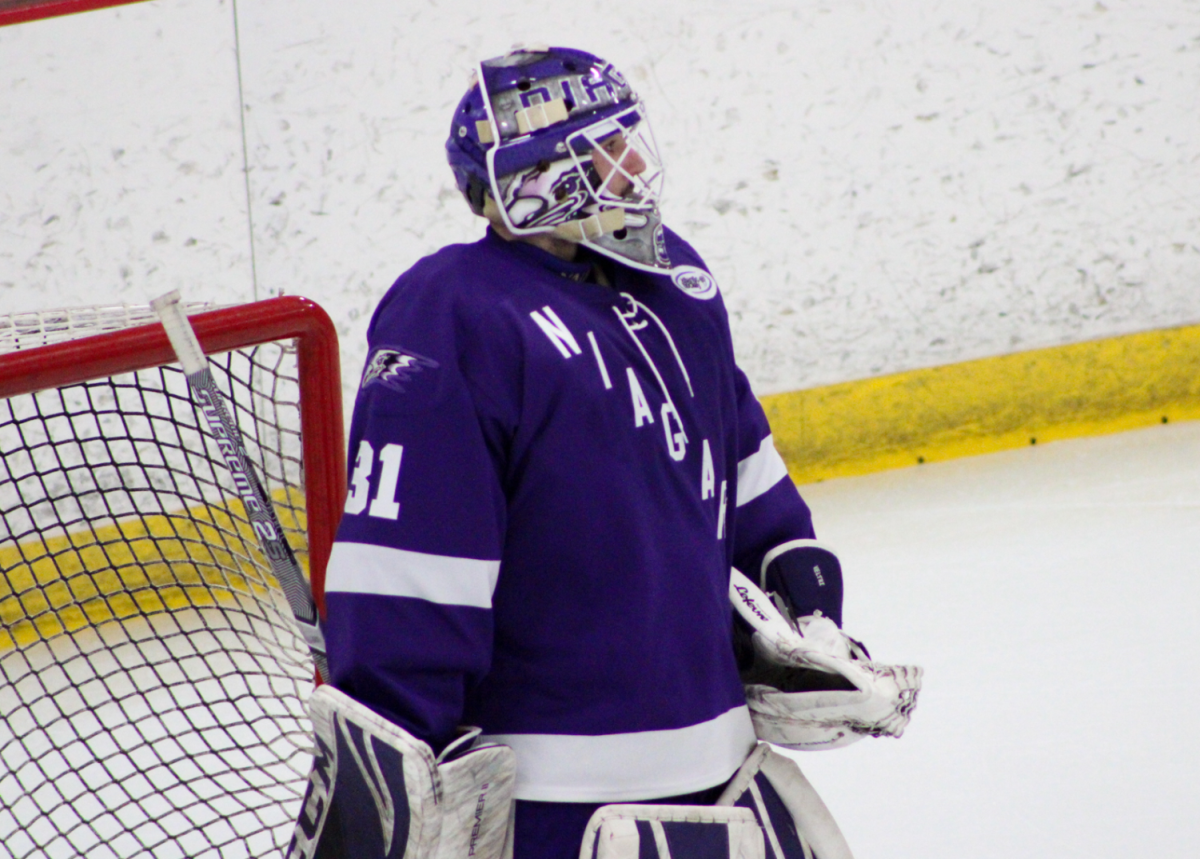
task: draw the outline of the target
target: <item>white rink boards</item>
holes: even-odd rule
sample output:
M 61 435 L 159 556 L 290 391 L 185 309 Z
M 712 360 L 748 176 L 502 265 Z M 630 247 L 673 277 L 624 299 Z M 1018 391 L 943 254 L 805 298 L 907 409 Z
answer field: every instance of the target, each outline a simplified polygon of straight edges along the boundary
M 483 231 L 454 188 L 442 145 L 473 64 L 520 41 L 578 45 L 618 63 L 644 98 L 668 172 L 663 217 L 707 259 L 729 306 L 737 356 L 759 395 L 1200 320 L 1200 231 L 1199 111 L 1200 6 L 1193 0 L 949 3 L 933 0 L 780 3 L 769 0 L 610 0 L 603 4 L 516 0 L 503 3 L 286 0 L 158 0 L 0 29 L 0 306 L 9 311 L 147 299 L 178 287 L 189 298 L 235 303 L 282 293 L 312 297 L 329 310 L 341 334 L 347 396 L 358 381 L 370 313 L 392 281 L 418 258 L 449 242 L 474 241 Z
M 1061 857 L 1193 857 L 1200 837 L 1200 785 L 1194 775 L 1200 755 L 1200 690 L 1193 676 L 1200 652 L 1200 421 L 1077 440 L 801 487 L 821 539 L 840 549 L 847 583 L 846 628 L 885 662 L 913 662 L 926 668 L 925 686 L 912 723 L 900 741 L 869 739 L 843 750 L 797 756 L 839 820 L 858 859 Z

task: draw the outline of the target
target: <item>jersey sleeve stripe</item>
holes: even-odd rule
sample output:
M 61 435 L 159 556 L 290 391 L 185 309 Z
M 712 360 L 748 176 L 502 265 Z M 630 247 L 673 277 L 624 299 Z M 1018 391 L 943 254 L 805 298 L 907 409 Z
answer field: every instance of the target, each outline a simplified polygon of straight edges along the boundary
M 515 796 L 521 800 L 565 802 L 616 802 L 690 793 L 728 780 L 755 746 L 756 738 L 746 705 L 740 705 L 708 721 L 683 728 L 603 735 L 503 734 L 481 736 L 480 741 L 505 743 L 515 750 L 518 763 Z
M 500 561 L 472 559 L 423 553 L 363 543 L 337 542 L 333 547 L 326 575 L 326 593 L 337 592 L 416 598 L 439 604 L 491 608 L 491 600 L 499 574 Z
M 767 435 L 761 442 L 758 450 L 738 463 L 738 483 L 736 495 L 736 506 L 741 507 L 768 491 L 782 479 L 788 476 L 787 467 L 774 446 L 772 435 Z

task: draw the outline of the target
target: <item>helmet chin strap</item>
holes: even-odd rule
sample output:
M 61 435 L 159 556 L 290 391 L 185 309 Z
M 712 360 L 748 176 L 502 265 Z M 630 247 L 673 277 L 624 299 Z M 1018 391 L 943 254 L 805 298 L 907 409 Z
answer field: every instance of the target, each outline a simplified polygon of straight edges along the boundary
M 582 243 L 599 238 L 607 233 L 612 233 L 625 227 L 625 210 L 618 208 L 609 208 L 583 218 L 569 221 L 552 228 L 534 231 L 527 230 L 517 231 L 510 228 L 502 210 L 490 193 L 485 196 L 482 215 L 495 225 L 503 225 L 508 232 L 516 237 L 541 234 L 546 234 L 577 243 Z
M 641 217 L 645 222 L 641 227 L 629 227 L 625 210 L 618 208 L 605 209 L 581 219 L 576 219 L 536 233 L 510 230 L 503 211 L 490 194 L 485 194 L 482 215 L 509 237 L 520 238 L 532 235 L 546 235 L 585 246 L 624 265 L 650 273 L 661 274 L 670 271 L 672 267 L 666 259 L 659 263 L 660 255 L 654 251 L 655 231 L 661 228 L 657 216 L 651 218 Z M 620 230 L 628 231 L 624 238 L 618 239 L 612 234 Z
M 551 233 L 561 238 L 580 243 L 599 238 L 607 233 L 611 233 L 624 228 L 625 224 L 625 210 L 620 208 L 609 208 L 581 219 L 572 220 L 556 226 Z
M 594 251 L 632 268 L 654 274 L 663 274 L 671 271 L 672 266 L 662 246 L 662 225 L 657 210 L 648 212 L 630 213 L 623 228 L 623 234 L 619 237 L 613 233 L 607 233 L 586 239 L 583 244 Z

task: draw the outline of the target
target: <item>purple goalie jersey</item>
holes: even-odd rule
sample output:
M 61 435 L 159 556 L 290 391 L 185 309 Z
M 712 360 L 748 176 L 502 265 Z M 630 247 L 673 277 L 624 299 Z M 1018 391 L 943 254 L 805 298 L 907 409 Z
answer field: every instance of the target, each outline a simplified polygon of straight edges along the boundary
M 477 243 L 446 247 L 403 274 L 380 303 L 369 329 L 370 350 L 352 420 L 350 492 L 327 573 L 328 643 L 334 685 L 439 749 L 466 723 L 517 750 L 519 799 L 566 802 L 641 800 L 682 794 L 719 784 L 735 771 L 755 742 L 731 645 L 730 566 L 757 573 L 763 555 L 785 541 L 813 536 L 810 517 L 773 445 L 766 419 L 734 359 L 727 317 L 716 283 L 692 248 L 668 230 L 667 250 L 677 268 L 657 276 L 608 263 L 609 287 L 589 280 L 592 261 L 563 262 L 525 243 L 506 242 L 491 232 Z

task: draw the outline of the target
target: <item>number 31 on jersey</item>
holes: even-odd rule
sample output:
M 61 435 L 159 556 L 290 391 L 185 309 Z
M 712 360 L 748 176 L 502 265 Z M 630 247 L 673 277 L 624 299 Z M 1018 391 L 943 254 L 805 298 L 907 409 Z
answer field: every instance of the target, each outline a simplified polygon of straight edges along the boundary
M 369 516 L 393 520 L 398 518 L 401 505 L 396 499 L 396 495 L 403 451 L 403 445 L 391 443 L 384 445 L 378 455 L 380 467 L 373 497 L 371 493 L 376 454 L 371 444 L 365 438 L 359 444 L 345 507 L 345 514 L 357 515 L 366 510 Z

